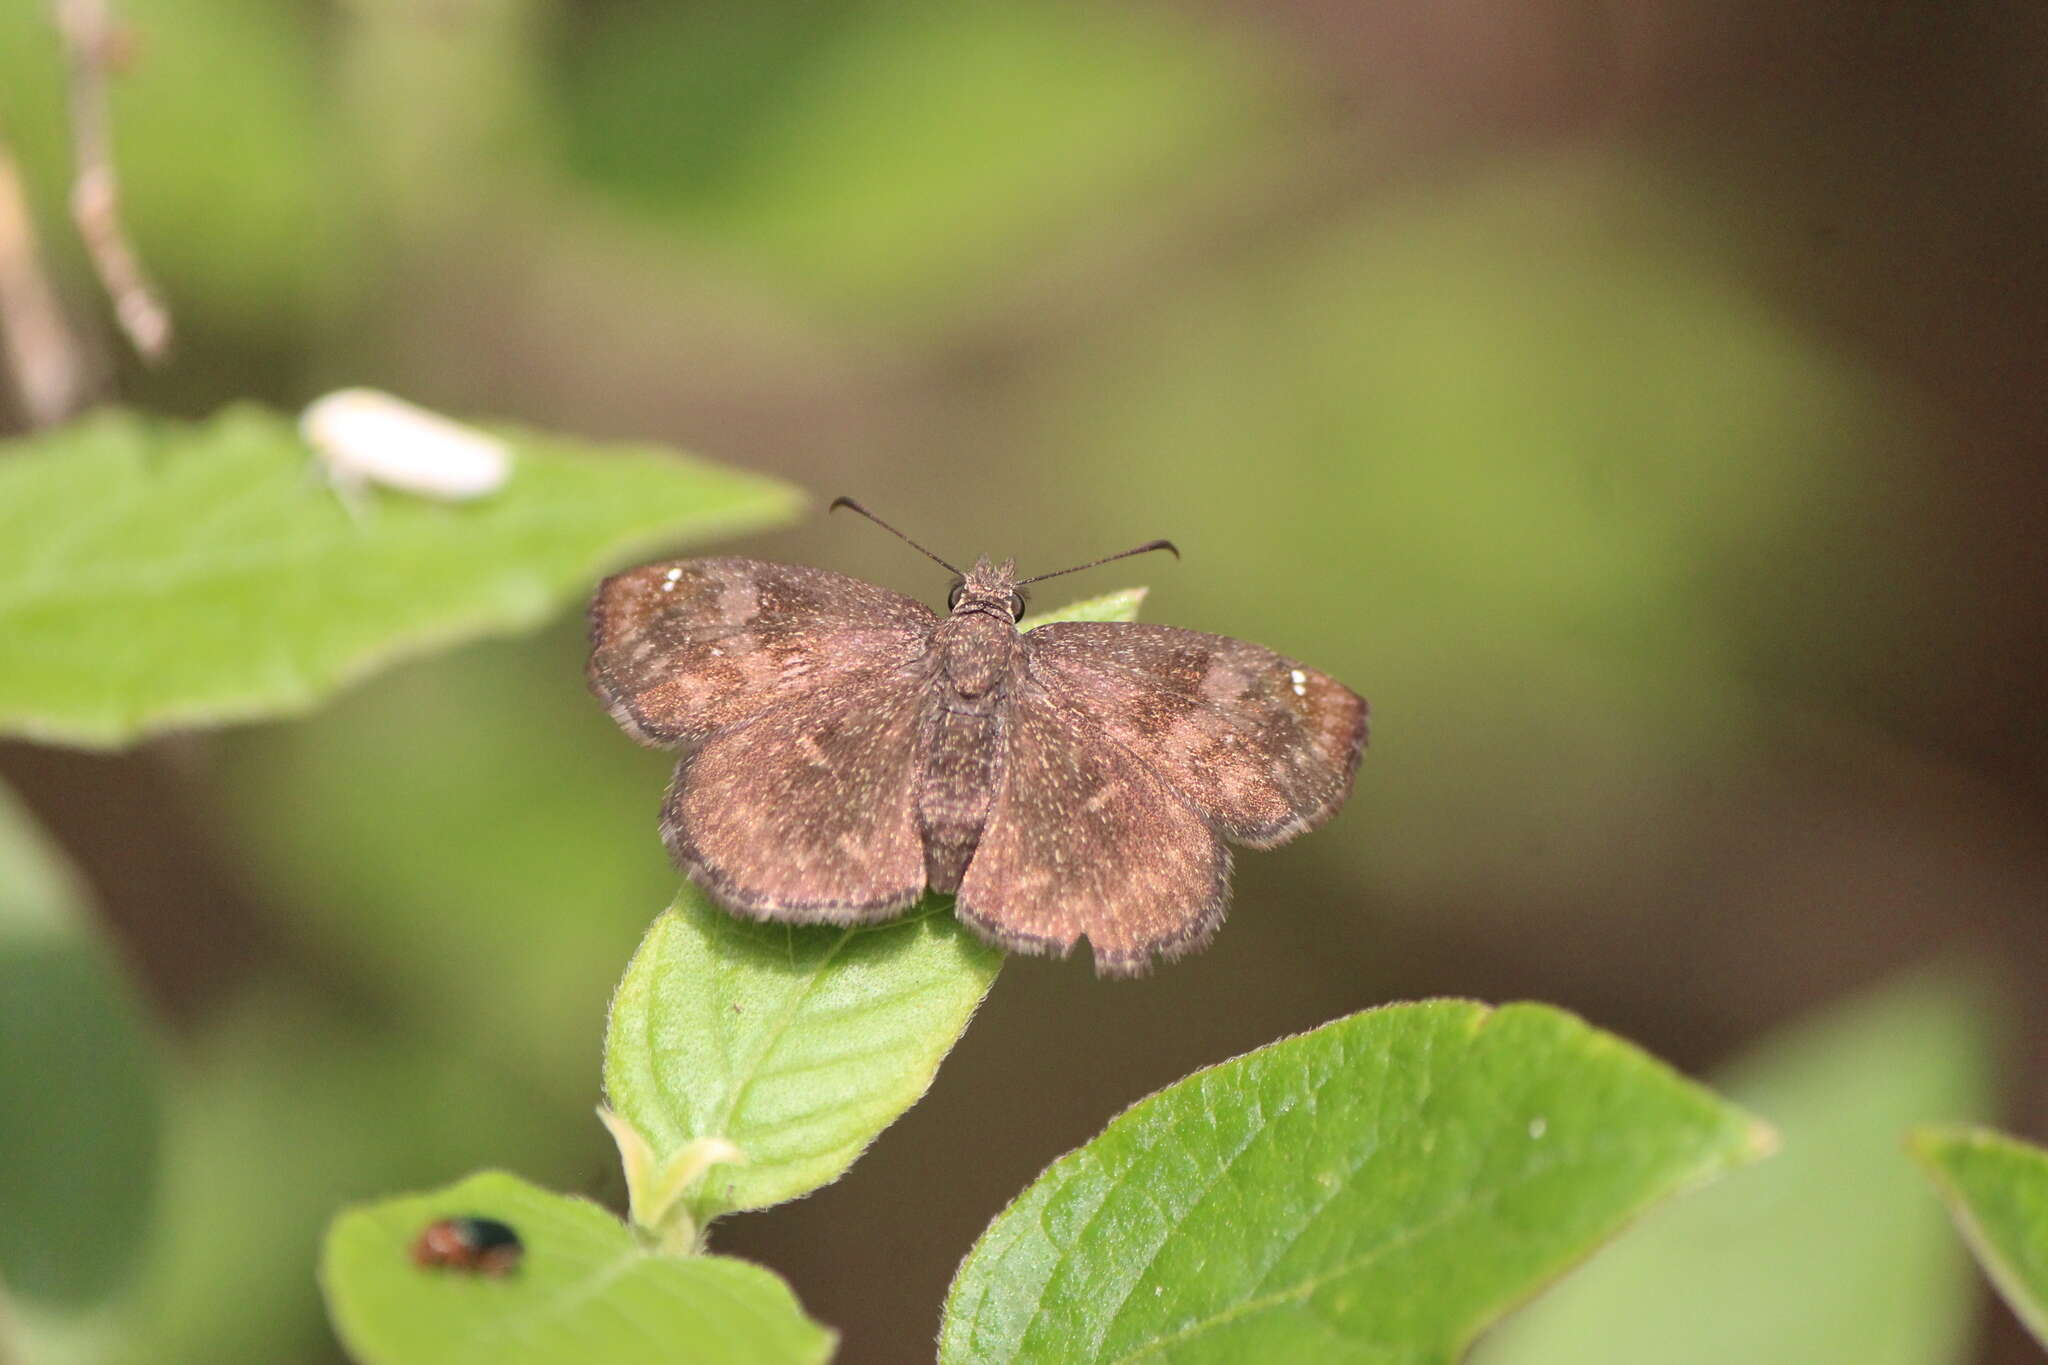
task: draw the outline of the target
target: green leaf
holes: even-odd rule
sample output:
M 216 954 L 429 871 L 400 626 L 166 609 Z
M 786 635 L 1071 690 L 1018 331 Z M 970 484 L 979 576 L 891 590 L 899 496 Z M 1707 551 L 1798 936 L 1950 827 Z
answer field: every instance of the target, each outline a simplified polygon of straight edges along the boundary
M 1148 589 L 1142 587 L 1124 589 L 1068 604 L 1060 608 L 1026 617 L 1019 624 L 1019 629 L 1026 632 L 1056 621 L 1135 621 Z
M 1782 1133 L 1781 1155 L 1704 1198 L 1662 1211 L 1505 1327 L 1477 1356 L 1486 1365 L 1726 1365 L 1948 1365 L 1966 1358 L 1971 1303 L 1968 1266 L 1938 1206 L 1899 1148 L 1906 1127 L 1945 1114 L 1981 1112 L 1989 1089 L 1983 1003 L 1953 976 L 1923 975 L 1836 1007 L 1767 1041 L 1752 1057 L 1717 1075 L 1717 1087 L 1770 1120 Z
M 333 1320 L 349 1351 L 364 1365 L 554 1365 L 636 1365 L 687 1358 L 694 1365 L 811 1365 L 831 1357 L 836 1334 L 807 1318 L 785 1283 L 767 1270 L 738 1259 L 706 1256 L 674 1257 L 650 1253 L 618 1220 L 588 1201 L 557 1195 L 502 1172 L 486 1171 L 443 1189 L 350 1209 L 335 1219 L 326 1238 L 320 1278 Z M 525 1249 L 515 1270 L 497 1277 L 414 1265 L 409 1250 L 426 1224 L 464 1214 L 494 1218 L 514 1227 Z
M 0 460 L 0 732 L 89 746 L 117 746 L 158 730 L 298 713 L 389 658 L 480 636 L 527 630 L 585 593 L 597 573 L 660 545 L 779 522 L 798 504 L 786 486 L 647 447 L 605 448 L 501 429 L 517 460 L 511 482 L 497 495 L 461 506 L 399 494 L 378 495 L 357 519 L 311 469 L 311 456 L 288 419 L 251 406 L 236 406 L 197 426 L 110 411 L 12 445 Z
M 1438 1001 L 1368 1010 L 1196 1074 L 1133 1106 L 1092 1142 L 1060 1159 L 993 1223 L 962 1266 L 946 1306 L 939 1359 L 946 1365 L 1003 1361 L 1294 1361 L 1451 1362 L 1488 1322 L 1576 1261 L 1651 1203 L 1764 1153 L 1770 1138 L 1763 1126 L 1619 1040 L 1549 1006 Z
M 54 1341 L 84 1344 L 101 1333 L 96 1319 L 127 1292 L 150 1224 L 158 1175 L 161 1106 L 156 1059 L 140 1005 L 96 931 L 76 877 L 10 793 L 0 787 L 0 1281 L 12 1312 L 0 1312 L 0 1357 L 11 1358 L 9 1332 L 18 1329 L 25 1359 L 57 1359 Z
M 1932 1179 L 1978 1259 L 2016 1315 L 2043 1344 L 2048 1346 L 2048 1150 L 1981 1128 L 1928 1127 L 1913 1133 L 1909 1148 Z
M 839 1177 L 874 1138 L 922 1095 L 997 974 L 1002 955 L 982 944 L 952 917 L 949 902 L 931 898 L 902 920 L 866 929 L 744 922 L 712 904 L 695 887 L 686 887 L 649 931 L 627 969 L 611 1007 L 604 1073 L 609 1106 L 641 1135 L 657 1168 L 703 1139 L 724 1139 L 744 1153 L 744 1164 L 721 1164 L 684 1204 L 698 1224 L 727 1211 L 764 1207 L 806 1193 Z

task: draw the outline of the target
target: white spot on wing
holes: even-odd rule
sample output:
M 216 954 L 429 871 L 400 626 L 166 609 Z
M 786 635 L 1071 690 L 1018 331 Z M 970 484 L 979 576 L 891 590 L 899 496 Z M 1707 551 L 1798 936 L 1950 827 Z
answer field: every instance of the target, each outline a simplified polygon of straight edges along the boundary
M 1300 698 L 1306 695 L 1307 674 L 1302 670 L 1298 668 L 1290 670 L 1290 679 L 1293 693 Z

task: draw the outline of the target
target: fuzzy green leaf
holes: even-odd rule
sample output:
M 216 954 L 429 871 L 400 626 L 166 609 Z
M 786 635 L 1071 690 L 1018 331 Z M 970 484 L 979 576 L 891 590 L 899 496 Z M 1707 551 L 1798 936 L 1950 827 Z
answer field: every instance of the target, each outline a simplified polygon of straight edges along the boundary
M 1899 1148 L 1902 1132 L 1937 1115 L 1980 1113 L 1989 1090 L 1984 1002 L 1964 981 L 1937 973 L 1913 977 L 1835 1006 L 1766 1040 L 1755 1053 L 1713 1077 L 1718 1089 L 1767 1118 L 1783 1136 L 1780 1155 L 1703 1198 L 1662 1210 L 1503 1328 L 1475 1354 L 1484 1365 L 1718 1365 L 1953 1365 L 1967 1355 L 1970 1308 L 1968 1264 L 1933 1199 Z
M 942 1365 L 1023 1361 L 1348 1361 L 1435 1365 L 1454 1360 L 1482 1327 L 1578 1260 L 1650 1204 L 1765 1152 L 1769 1135 L 1760 1124 L 1626 1044 L 1552 1007 L 1439 1001 L 1369 1010 L 1198 1073 L 1133 1106 L 1093 1141 L 1058 1161 L 993 1223 L 963 1265 L 949 1297 L 941 1339 Z
M 343 1212 L 329 1227 L 320 1278 L 338 1334 L 362 1365 L 638 1365 L 683 1359 L 702 1365 L 814 1365 L 831 1357 L 835 1334 L 806 1317 L 785 1283 L 762 1267 L 727 1257 L 658 1255 L 647 1250 L 627 1227 L 591 1202 L 555 1194 L 501 1172 L 481 1172 L 443 1190 L 382 1201 Z M 514 1228 L 525 1248 L 517 1268 L 499 1277 L 415 1265 L 409 1251 L 424 1227 L 441 1218 L 470 1215 L 494 1218 Z
M 1981 1128 L 1930 1127 L 1915 1132 L 1909 1146 L 1951 1208 L 1952 1215 L 1984 1268 L 2016 1315 L 2043 1344 L 2048 1346 L 2048 1150 Z
M 700 1139 L 720 1138 L 740 1148 L 744 1162 L 717 1165 L 684 1203 L 699 1223 L 728 1211 L 762 1207 L 802 1195 L 839 1177 L 877 1135 L 922 1095 L 995 977 L 1002 958 L 958 924 L 946 903 L 931 899 L 900 921 L 864 929 L 751 923 L 728 914 L 687 886 L 650 929 L 629 966 L 612 1004 L 604 1072 L 609 1106 L 639 1132 L 659 1165 Z
M 96 932 L 75 876 L 10 793 L 0 787 L 0 1283 L 13 1311 L 0 1313 L 0 1358 L 58 1359 L 55 1341 L 72 1341 L 87 1359 L 86 1340 L 104 1335 L 106 1309 L 127 1291 L 151 1220 L 159 1165 L 161 1098 L 155 1057 L 139 1003 Z
M 781 484 L 647 447 L 606 448 L 513 430 L 495 430 L 513 448 L 514 475 L 498 494 L 459 505 L 402 494 L 373 494 L 362 516 L 353 516 L 317 474 L 291 420 L 246 404 L 193 426 L 111 410 L 0 449 L 0 732 L 92 747 L 114 747 L 166 728 L 216 724 L 304 712 L 348 681 L 391 658 L 475 637 L 527 630 L 583 594 L 596 574 L 661 545 L 783 521 L 798 502 Z
M 1113 591 L 1099 596 L 1074 602 L 1057 609 L 1031 615 L 1019 622 L 1019 630 L 1027 632 L 1043 625 L 1059 621 L 1126 622 L 1135 620 L 1148 590 L 1144 586 Z

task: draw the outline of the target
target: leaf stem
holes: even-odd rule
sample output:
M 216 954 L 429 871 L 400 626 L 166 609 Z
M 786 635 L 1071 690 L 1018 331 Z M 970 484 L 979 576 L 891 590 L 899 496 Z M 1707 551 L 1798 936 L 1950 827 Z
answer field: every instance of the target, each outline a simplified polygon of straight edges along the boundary
M 692 1255 L 702 1252 L 708 1219 L 701 1223 L 693 1214 L 686 1199 L 713 1165 L 741 1163 L 747 1159 L 739 1147 L 723 1137 L 709 1136 L 694 1139 L 665 1159 L 656 1157 L 650 1143 L 634 1124 L 602 1105 L 596 1112 L 618 1146 L 628 1187 L 630 1221 L 665 1254 Z

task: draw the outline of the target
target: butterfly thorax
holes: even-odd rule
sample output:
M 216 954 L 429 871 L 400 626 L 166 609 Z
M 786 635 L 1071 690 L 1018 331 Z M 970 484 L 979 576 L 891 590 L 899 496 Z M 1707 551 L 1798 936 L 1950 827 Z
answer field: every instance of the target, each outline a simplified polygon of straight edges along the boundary
M 994 565 L 983 556 L 953 590 L 950 617 L 935 628 L 932 641 L 944 676 L 959 699 L 993 699 L 1016 662 L 1022 646 L 1015 624 L 1023 603 L 1015 585 L 1014 561 Z

